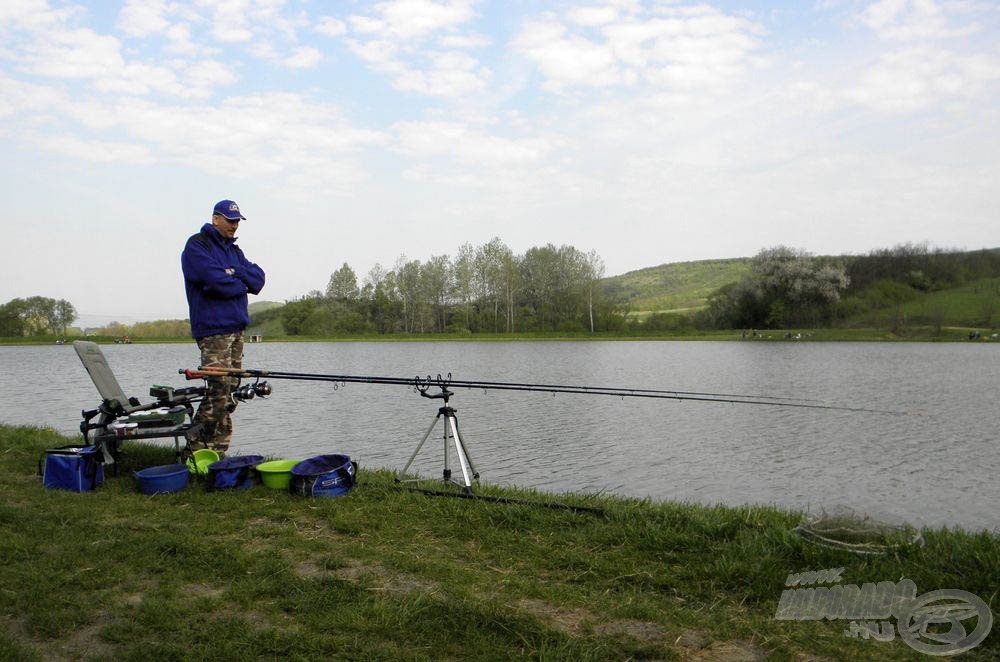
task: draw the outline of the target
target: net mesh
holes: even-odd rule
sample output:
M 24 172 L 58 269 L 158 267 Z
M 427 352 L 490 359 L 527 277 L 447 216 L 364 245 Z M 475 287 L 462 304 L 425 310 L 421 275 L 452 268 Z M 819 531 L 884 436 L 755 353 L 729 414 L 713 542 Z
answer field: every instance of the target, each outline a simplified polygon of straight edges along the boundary
M 830 513 L 824 512 L 808 517 L 794 528 L 795 532 L 814 543 L 829 548 L 847 551 L 859 555 L 878 555 L 907 547 L 922 547 L 924 542 L 921 533 L 910 525 L 903 523 L 889 523 L 877 520 L 866 514 L 860 514 L 847 510 L 840 510 Z

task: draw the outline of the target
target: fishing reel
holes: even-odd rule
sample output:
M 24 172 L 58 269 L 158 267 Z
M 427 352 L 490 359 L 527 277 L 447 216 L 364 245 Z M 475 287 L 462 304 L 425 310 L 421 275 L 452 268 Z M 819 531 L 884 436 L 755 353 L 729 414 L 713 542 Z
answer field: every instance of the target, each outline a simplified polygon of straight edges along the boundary
M 235 388 L 232 392 L 232 398 L 237 401 L 246 401 L 251 400 L 255 397 L 266 398 L 272 394 L 272 387 L 266 382 L 256 382 L 252 384 L 246 384 Z

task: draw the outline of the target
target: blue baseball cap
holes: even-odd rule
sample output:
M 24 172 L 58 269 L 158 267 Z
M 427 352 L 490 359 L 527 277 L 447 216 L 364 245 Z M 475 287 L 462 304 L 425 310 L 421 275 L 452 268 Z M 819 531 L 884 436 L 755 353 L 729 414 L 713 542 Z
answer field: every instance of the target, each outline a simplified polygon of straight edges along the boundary
M 216 214 L 221 215 L 230 220 L 245 220 L 245 216 L 243 216 L 236 202 L 229 200 L 222 200 L 217 203 L 214 208 L 213 215 Z

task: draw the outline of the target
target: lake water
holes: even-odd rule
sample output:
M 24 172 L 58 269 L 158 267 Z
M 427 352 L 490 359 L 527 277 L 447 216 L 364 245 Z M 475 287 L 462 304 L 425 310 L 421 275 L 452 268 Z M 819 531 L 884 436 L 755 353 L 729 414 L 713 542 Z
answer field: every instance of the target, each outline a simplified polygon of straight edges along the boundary
M 246 367 L 284 371 L 405 377 L 452 372 L 456 379 L 619 386 L 816 399 L 829 404 L 909 412 L 902 415 L 617 397 L 458 390 L 452 399 L 466 443 L 484 481 L 561 492 L 606 493 L 713 504 L 761 503 L 814 511 L 847 508 L 893 522 L 1000 530 L 998 344 L 611 341 L 607 342 L 414 342 L 270 343 L 246 345 Z M 407 387 L 273 380 L 274 396 L 239 405 L 232 451 L 290 458 L 337 452 L 346 453 L 366 468 L 401 469 L 434 419 L 441 401 L 421 398 Z M 63 433 L 77 432 L 80 410 L 98 405 L 97 393 L 71 346 L 0 347 L 0 362 L 6 377 L 0 400 L 0 422 L 49 426 Z M 198 365 L 197 349 L 191 344 L 101 346 L 126 393 L 146 402 L 152 384 L 188 385 L 176 370 Z M 438 424 L 410 471 L 438 479 L 443 468 L 441 429 Z

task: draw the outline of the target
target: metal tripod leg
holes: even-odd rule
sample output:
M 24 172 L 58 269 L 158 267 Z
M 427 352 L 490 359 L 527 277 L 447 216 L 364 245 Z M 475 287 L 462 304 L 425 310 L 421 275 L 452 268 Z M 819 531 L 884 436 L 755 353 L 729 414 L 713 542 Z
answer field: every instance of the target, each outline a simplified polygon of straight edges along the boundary
M 406 474 L 420 450 L 432 432 L 439 419 L 443 419 L 443 457 L 444 465 L 442 477 L 443 481 L 454 483 L 463 487 L 466 493 L 472 494 L 472 480 L 480 477 L 475 469 L 464 442 L 461 438 L 458 429 L 457 417 L 453 408 L 445 406 L 440 408 L 436 416 L 408 460 L 401 472 L 402 476 Z M 449 439 L 453 439 L 463 476 L 463 482 L 460 483 L 452 479 L 449 463 L 449 452 L 448 445 Z M 404 481 L 397 478 L 397 482 L 414 482 L 418 479 Z
M 400 473 L 405 475 L 414 460 L 425 442 L 433 430 L 439 418 L 440 418 L 442 414 L 439 410 L 439 412 L 429 427 L 421 440 L 411 455 L 408 461 Z
M 460 436 L 458 431 L 457 418 L 453 411 L 445 415 L 446 426 L 444 451 L 445 453 L 446 480 L 450 480 L 450 472 L 447 468 L 447 459 L 448 451 L 447 442 L 448 432 L 447 427 L 450 426 L 455 445 L 456 451 L 462 470 L 464 482 L 460 484 L 468 495 L 472 493 L 472 485 L 470 477 L 478 479 L 479 475 L 475 470 L 464 443 Z

